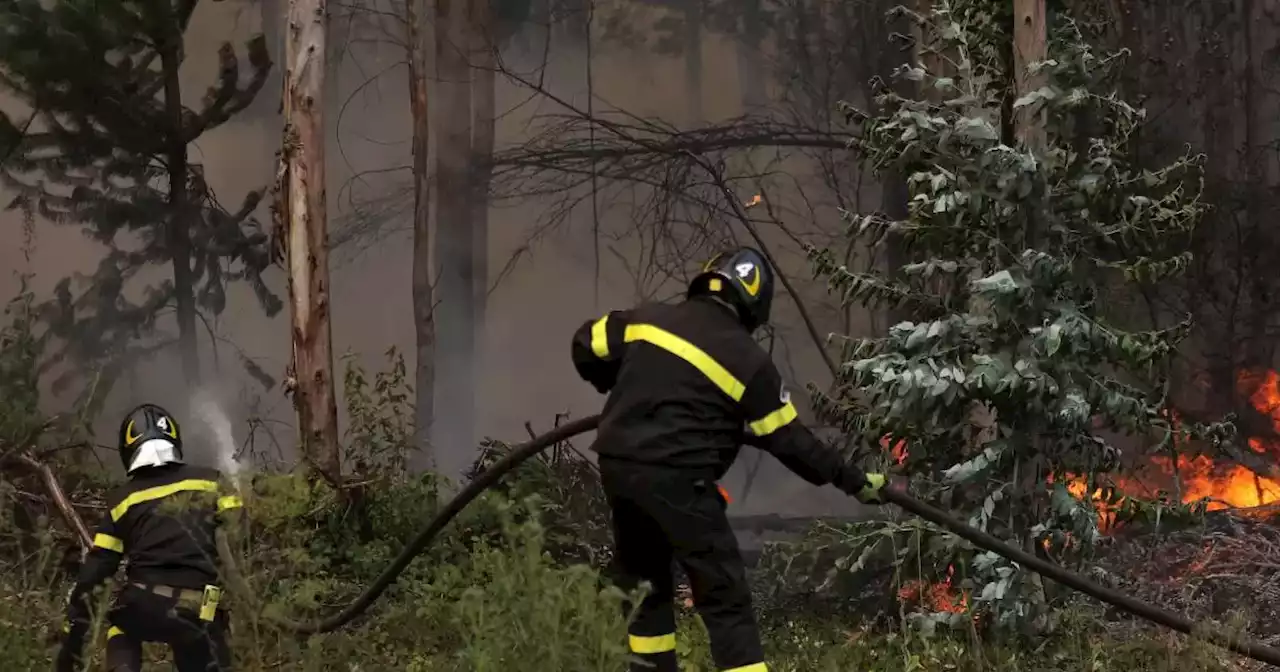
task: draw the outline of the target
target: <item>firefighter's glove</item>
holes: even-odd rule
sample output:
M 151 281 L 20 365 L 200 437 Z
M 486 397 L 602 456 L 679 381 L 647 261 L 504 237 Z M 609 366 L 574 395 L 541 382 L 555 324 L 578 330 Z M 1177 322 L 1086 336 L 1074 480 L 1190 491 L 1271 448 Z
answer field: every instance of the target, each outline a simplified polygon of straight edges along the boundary
M 862 487 L 854 492 L 850 493 L 861 503 L 866 504 L 883 504 L 884 500 L 882 495 L 882 491 L 886 483 L 886 479 L 884 475 L 879 473 L 869 473 L 864 476 Z

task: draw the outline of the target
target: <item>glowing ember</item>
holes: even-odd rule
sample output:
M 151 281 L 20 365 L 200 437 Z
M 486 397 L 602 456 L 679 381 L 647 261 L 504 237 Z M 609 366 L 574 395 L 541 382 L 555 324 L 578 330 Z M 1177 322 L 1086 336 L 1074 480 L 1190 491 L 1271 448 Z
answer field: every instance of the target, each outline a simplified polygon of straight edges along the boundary
M 900 465 L 904 463 L 908 455 L 907 444 L 905 439 L 899 439 L 895 444 L 891 435 L 885 434 L 880 440 L 880 444 L 882 449 L 889 452 L 894 461 L 894 463 Z
M 762 196 L 759 194 L 757 194 L 752 197 L 752 199 L 744 204 L 744 208 L 750 208 L 759 205 L 762 201 Z
M 917 579 L 908 581 L 899 589 L 898 596 L 901 601 L 909 603 L 918 603 L 933 612 L 964 613 L 968 611 L 968 594 L 957 590 L 953 586 L 954 565 L 947 568 L 947 575 L 944 581 L 933 583 Z

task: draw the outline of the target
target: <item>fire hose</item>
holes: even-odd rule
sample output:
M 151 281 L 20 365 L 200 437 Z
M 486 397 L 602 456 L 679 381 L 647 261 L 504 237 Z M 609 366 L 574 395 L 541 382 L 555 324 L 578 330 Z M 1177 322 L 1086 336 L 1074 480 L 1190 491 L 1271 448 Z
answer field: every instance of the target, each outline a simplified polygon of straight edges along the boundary
M 279 624 L 301 636 L 336 630 L 362 614 L 384 593 L 416 556 L 423 552 L 446 525 L 477 497 L 526 460 L 559 443 L 597 428 L 599 415 L 568 422 L 517 446 L 490 467 L 477 475 L 408 543 L 372 584 L 339 612 L 316 622 L 299 623 L 277 618 Z M 942 527 L 980 548 L 1002 556 L 1056 582 L 1141 618 L 1185 634 L 1195 634 L 1198 629 L 1192 620 L 1111 589 L 1002 541 L 991 535 L 957 520 L 942 510 L 924 502 L 901 490 L 886 488 L 882 492 L 883 499 L 918 517 Z M 1280 649 L 1212 628 L 1205 628 L 1199 633 L 1211 642 L 1247 657 L 1280 667 Z

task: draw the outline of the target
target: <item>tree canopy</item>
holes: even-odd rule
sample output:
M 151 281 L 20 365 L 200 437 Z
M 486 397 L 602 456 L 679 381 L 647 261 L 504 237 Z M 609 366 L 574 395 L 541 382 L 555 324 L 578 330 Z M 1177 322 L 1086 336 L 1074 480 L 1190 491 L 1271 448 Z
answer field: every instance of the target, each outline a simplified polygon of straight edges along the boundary
M 261 35 L 247 44 L 248 64 L 244 65 L 230 44 L 220 47 L 218 79 L 209 86 L 197 110 L 183 106 L 178 69 L 185 58 L 184 37 L 197 2 L 189 0 L 170 3 L 6 0 L 0 3 L 0 84 L 25 103 L 34 119 L 24 136 L 20 124 L 0 113 L 0 147 L 11 137 L 18 144 L 0 172 L 0 179 L 19 194 L 8 206 L 56 223 L 74 225 L 109 249 L 95 270 L 76 288 L 71 277 L 63 280 L 43 310 L 64 355 L 84 368 L 118 371 L 134 358 L 172 343 L 155 335 L 157 318 L 172 307 L 176 311 L 183 364 L 188 376 L 199 376 L 195 318 L 201 310 L 215 316 L 226 307 L 225 284 L 239 279 L 250 283 L 268 315 L 282 308 L 260 275 L 269 264 L 268 237 L 254 217 L 262 192 L 249 192 L 237 208 L 224 207 L 211 190 L 199 165 L 188 161 L 187 146 L 249 105 L 262 87 L 271 64 Z M 170 265 L 172 279 L 148 286 L 137 278 L 144 268 Z

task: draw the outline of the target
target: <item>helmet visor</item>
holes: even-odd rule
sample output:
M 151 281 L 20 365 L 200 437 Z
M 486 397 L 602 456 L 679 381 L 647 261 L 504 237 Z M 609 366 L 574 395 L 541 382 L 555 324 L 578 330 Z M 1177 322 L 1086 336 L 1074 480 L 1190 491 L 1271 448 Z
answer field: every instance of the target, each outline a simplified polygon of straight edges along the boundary
M 159 466 L 172 463 L 181 463 L 182 459 L 178 453 L 176 445 L 170 439 L 148 439 L 136 449 L 126 471 L 130 473 L 141 468 Z

